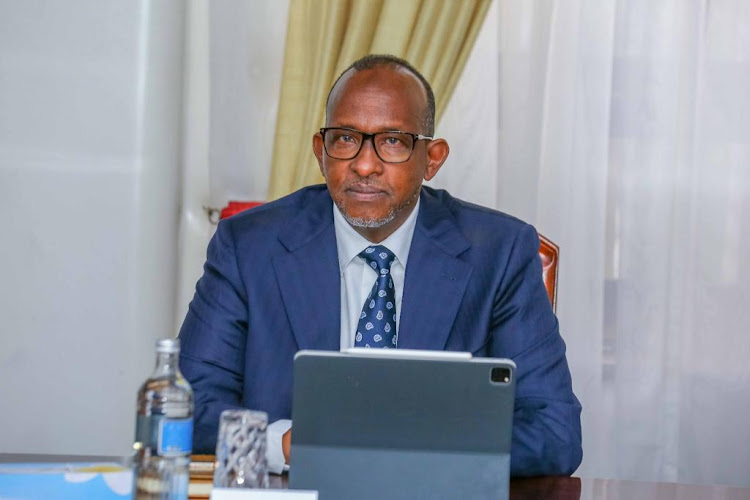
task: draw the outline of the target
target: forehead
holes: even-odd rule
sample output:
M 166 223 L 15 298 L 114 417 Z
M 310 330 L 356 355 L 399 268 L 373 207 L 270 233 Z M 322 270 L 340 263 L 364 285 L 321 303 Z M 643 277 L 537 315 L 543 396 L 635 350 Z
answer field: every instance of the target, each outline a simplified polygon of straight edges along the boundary
M 377 67 L 371 69 L 356 71 L 351 70 L 340 79 L 331 93 L 327 110 L 327 126 L 349 126 L 368 132 L 390 129 L 397 129 L 422 132 L 421 127 L 427 104 L 426 93 L 416 76 L 403 68 Z

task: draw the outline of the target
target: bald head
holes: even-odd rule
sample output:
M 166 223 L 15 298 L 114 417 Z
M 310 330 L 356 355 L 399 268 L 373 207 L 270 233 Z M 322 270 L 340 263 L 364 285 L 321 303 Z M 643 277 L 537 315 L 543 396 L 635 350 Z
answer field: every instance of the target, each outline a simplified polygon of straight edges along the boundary
M 367 72 L 370 77 L 375 76 L 389 78 L 395 78 L 404 90 L 404 99 L 417 100 L 408 104 L 416 105 L 420 126 L 418 133 L 430 136 L 434 135 L 435 109 L 435 98 L 431 87 L 425 78 L 412 66 L 407 61 L 390 55 L 368 55 L 356 61 L 342 72 L 332 87 L 328 95 L 326 103 L 326 121 L 328 125 L 333 107 L 339 99 L 342 93 L 349 88 L 354 75 L 361 72 Z M 372 80 L 372 78 L 356 78 L 357 83 L 363 80 Z

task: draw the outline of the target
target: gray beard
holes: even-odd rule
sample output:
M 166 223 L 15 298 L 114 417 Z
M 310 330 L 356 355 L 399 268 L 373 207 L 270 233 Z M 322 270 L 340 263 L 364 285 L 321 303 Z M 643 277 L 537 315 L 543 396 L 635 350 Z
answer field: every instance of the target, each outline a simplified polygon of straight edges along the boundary
M 391 209 L 385 217 L 377 219 L 361 217 L 353 217 L 348 214 L 343 203 L 342 204 L 336 203 L 336 204 L 344 218 L 351 226 L 361 228 L 379 228 L 391 222 L 413 202 L 420 195 L 421 185 L 411 197 L 406 200 L 400 205 Z
M 378 219 L 370 219 L 362 217 L 351 217 L 339 207 L 340 211 L 347 222 L 353 227 L 366 228 L 379 228 L 389 223 L 394 220 L 397 214 L 396 210 L 391 210 L 386 217 Z

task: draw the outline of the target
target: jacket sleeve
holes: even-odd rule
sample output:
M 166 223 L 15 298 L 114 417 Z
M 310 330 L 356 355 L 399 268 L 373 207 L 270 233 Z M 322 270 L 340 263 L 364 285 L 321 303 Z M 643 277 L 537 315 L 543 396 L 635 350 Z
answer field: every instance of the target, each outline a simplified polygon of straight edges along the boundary
M 244 361 L 248 319 L 246 290 L 241 280 L 230 225 L 225 221 L 221 221 L 209 245 L 203 275 L 197 283 L 195 292 L 179 334 L 181 342 L 180 369 L 193 388 L 195 401 L 193 452 L 214 454 L 220 414 L 225 409 L 242 408 Z
M 543 283 L 538 236 L 532 226 L 524 225 L 513 244 L 509 259 L 495 297 L 490 336 L 490 351 L 492 356 L 509 357 L 516 363 L 516 398 L 514 411 L 511 468 L 511 476 L 570 475 L 575 471 L 582 459 L 580 415 L 581 405 L 573 393 L 570 373 L 565 354 L 566 348 Z

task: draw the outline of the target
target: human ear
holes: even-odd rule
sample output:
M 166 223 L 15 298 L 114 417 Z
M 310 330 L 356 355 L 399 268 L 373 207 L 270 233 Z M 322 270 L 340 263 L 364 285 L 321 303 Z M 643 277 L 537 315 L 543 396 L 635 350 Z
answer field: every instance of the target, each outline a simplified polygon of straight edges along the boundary
M 312 138 L 312 144 L 313 152 L 318 162 L 321 174 L 325 177 L 325 174 L 323 170 L 322 155 L 323 157 L 323 141 L 322 136 L 319 132 L 314 134 Z
M 433 139 L 427 146 L 427 154 L 428 162 L 425 169 L 424 178 L 425 182 L 431 180 L 437 173 L 447 158 L 450 150 L 447 142 L 443 139 Z

